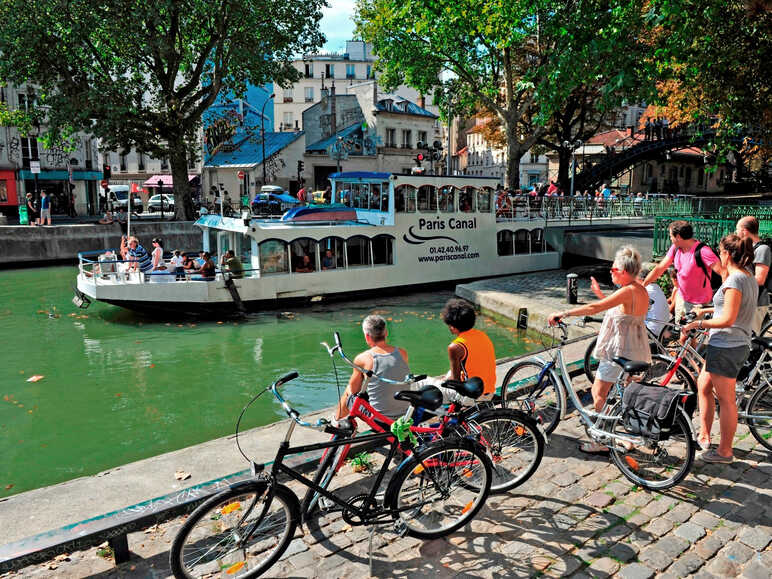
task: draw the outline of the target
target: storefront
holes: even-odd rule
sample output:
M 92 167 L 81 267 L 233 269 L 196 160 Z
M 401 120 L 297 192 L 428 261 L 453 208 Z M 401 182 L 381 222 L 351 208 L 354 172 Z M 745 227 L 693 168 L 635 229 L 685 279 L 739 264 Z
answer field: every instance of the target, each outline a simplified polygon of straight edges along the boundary
M 97 171 L 82 171 L 74 170 L 71 177 L 67 170 L 43 170 L 37 175 L 28 170 L 20 170 L 19 175 L 19 180 L 24 182 L 24 191 L 32 193 L 35 198 L 39 198 L 40 193 L 45 190 L 51 200 L 52 214 L 57 215 L 96 214 L 95 200 L 96 184 L 102 177 L 102 173 Z
M 17 209 L 20 197 L 17 191 L 17 184 L 14 170 L 4 170 L 0 169 L 0 212 L 9 217 L 17 213 Z

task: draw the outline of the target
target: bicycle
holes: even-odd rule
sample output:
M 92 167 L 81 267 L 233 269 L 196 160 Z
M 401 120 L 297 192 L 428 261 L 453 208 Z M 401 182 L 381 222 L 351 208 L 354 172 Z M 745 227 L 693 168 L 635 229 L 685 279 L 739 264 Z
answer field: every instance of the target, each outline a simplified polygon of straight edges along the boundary
M 534 357 L 527 361 L 536 372 L 532 376 L 502 385 L 501 400 L 503 406 L 514 405 L 543 421 L 542 426 L 550 432 L 555 429 L 559 420 L 566 415 L 566 396 L 576 409 L 588 435 L 594 441 L 608 446 L 612 460 L 626 478 L 638 485 L 651 490 L 659 490 L 673 487 L 686 477 L 694 460 L 696 440 L 690 420 L 683 407 L 693 392 L 685 391 L 678 404 L 669 437 L 664 441 L 628 433 L 623 422 L 622 403 L 624 373 L 613 385 L 600 412 L 585 409 L 574 388 L 561 350 L 567 341 L 566 324 L 560 321 L 555 330 L 561 332 L 561 336 L 549 351 L 549 359 Z M 615 361 L 628 375 L 638 375 L 650 369 L 649 364 L 615 357 Z M 550 406 L 544 404 L 547 397 Z
M 471 407 L 465 409 L 453 402 L 446 411 L 437 408 L 430 413 L 439 421 L 425 426 L 411 426 L 410 430 L 422 440 L 431 440 L 444 436 L 471 437 L 483 446 L 492 459 L 493 468 L 492 493 L 501 493 L 509 491 L 529 479 L 539 466 L 544 452 L 545 438 L 535 421 L 521 412 L 508 409 Z M 336 351 L 347 365 L 363 374 L 364 379 L 360 392 L 355 397 L 348 417 L 349 421 L 345 437 L 356 443 L 356 419 L 361 420 L 377 433 L 389 430 L 394 420 L 378 412 L 370 405 L 366 395 L 368 380 L 374 376 L 372 372 L 356 365 L 346 355 L 341 344 L 339 334 L 334 332 L 335 346 L 331 347 L 326 343 L 321 343 L 333 360 Z M 350 449 L 350 443 L 331 452 L 325 451 L 313 482 L 326 490 L 332 479 L 344 464 Z M 464 382 L 447 381 L 442 385 L 453 389 L 462 396 L 475 400 L 482 394 L 483 384 L 477 377 Z M 305 518 L 312 514 L 320 498 L 318 492 L 309 489 L 301 504 L 301 511 Z M 408 376 L 405 383 L 378 377 L 381 381 L 392 384 L 405 385 L 423 380 L 426 376 Z M 416 413 L 415 423 L 420 424 L 424 412 L 423 408 Z M 334 439 L 342 438 L 336 435 Z
M 278 388 L 299 375 L 292 371 L 255 396 L 242 410 L 235 430 L 238 450 L 250 462 L 253 476 L 208 499 L 191 514 L 174 539 L 170 553 L 170 565 L 176 578 L 189 578 L 219 574 L 237 577 L 256 577 L 268 569 L 279 559 L 293 539 L 300 519 L 300 505 L 295 493 L 277 480 L 280 473 L 317 492 L 341 507 L 344 520 L 351 525 L 377 524 L 393 520 L 396 532 L 424 539 L 444 537 L 469 522 L 484 504 L 490 490 L 492 476 L 490 459 L 480 445 L 469 439 L 445 439 L 419 446 L 414 445 L 408 438 L 387 432 L 359 437 L 358 442 L 390 443 L 388 456 L 378 474 L 369 493 L 345 499 L 323 489 L 283 462 L 286 455 L 332 448 L 349 443 L 348 439 L 291 447 L 290 438 L 297 425 L 332 434 L 346 434 L 322 418 L 312 425 L 300 419 L 299 414 L 278 392 Z M 269 390 L 292 420 L 269 471 L 246 456 L 238 442 L 239 425 L 247 407 Z M 403 419 L 409 420 L 416 409 L 423 406 L 432 411 L 441 404 L 441 394 L 434 386 L 417 391 L 401 391 L 396 395 L 410 404 Z M 378 503 L 376 493 L 397 450 L 406 455 L 389 480 L 382 503 Z
M 772 384 L 769 379 L 772 374 L 772 337 L 753 337 L 751 341 L 751 351 L 737 378 L 735 390 L 738 415 L 738 422 L 745 423 L 756 440 L 769 450 L 772 450 Z M 673 375 L 684 370 L 683 364 L 684 360 L 688 361 L 692 369 L 699 373 L 703 367 L 704 359 L 690 343 L 695 336 L 699 333 L 698 344 L 702 344 L 708 334 L 707 330 L 694 329 L 680 347 L 675 357 L 661 356 L 658 361 L 663 362 L 663 368 L 653 373 L 665 375 L 660 384 L 667 387 L 670 383 Z M 690 376 L 689 388 L 697 392 L 696 380 Z M 716 399 L 716 412 L 721 411 Z M 693 316 L 686 321 L 692 321 L 697 316 Z

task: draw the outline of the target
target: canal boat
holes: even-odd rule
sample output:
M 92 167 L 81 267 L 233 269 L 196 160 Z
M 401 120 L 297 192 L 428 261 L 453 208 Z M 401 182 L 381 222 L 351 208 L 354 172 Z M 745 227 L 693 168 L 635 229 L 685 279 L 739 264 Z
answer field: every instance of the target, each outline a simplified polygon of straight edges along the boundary
M 147 274 L 123 272 L 123 262 L 104 252 L 80 253 L 75 301 L 82 307 L 95 300 L 135 310 L 164 313 L 209 314 L 277 308 L 290 303 L 306 303 L 365 294 L 399 293 L 424 286 L 558 268 L 560 255 L 546 242 L 543 221 L 517 221 L 496 219 L 496 179 L 466 176 L 435 176 L 370 172 L 344 172 L 331 174 L 332 203 L 292 208 L 280 216 L 244 216 L 237 218 L 208 214 L 194 223 L 202 230 L 202 247 L 215 258 L 232 249 L 244 265 L 244 276 L 237 279 L 219 269 L 214 280 L 203 281 L 188 273 L 182 279 L 170 272 Z

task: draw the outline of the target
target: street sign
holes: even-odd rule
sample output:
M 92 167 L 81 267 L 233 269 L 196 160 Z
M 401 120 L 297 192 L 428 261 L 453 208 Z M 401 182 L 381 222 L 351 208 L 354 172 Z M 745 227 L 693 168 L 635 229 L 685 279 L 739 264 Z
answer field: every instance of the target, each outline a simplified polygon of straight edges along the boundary
M 36 161 L 32 160 L 34 161 L 30 161 L 30 172 L 34 174 L 38 174 L 41 172 L 40 161 Z
M 237 173 L 239 179 L 243 180 L 245 176 L 245 173 L 242 171 L 238 171 L 238 175 Z
M 106 180 L 102 180 L 100 183 L 101 187 L 105 189 L 107 189 L 109 185 L 109 182 Z

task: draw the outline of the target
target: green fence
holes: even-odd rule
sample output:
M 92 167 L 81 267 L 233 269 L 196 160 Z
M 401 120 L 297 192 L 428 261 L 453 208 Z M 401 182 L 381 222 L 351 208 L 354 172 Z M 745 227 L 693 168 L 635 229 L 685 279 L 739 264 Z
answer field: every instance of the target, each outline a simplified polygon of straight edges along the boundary
M 743 207 L 733 206 L 727 211 L 721 214 L 732 215 L 732 218 L 715 219 L 682 217 L 678 218 L 684 220 L 692 224 L 694 232 L 694 238 L 709 244 L 713 247 L 717 247 L 722 237 L 735 231 L 737 221 L 741 216 L 754 215 L 760 220 L 760 237 L 772 237 L 772 218 L 768 207 Z M 671 245 L 668 228 L 670 224 L 677 218 L 671 217 L 656 217 L 654 227 L 653 256 L 658 259 L 666 254 Z M 734 217 L 734 210 L 737 210 L 737 217 Z

